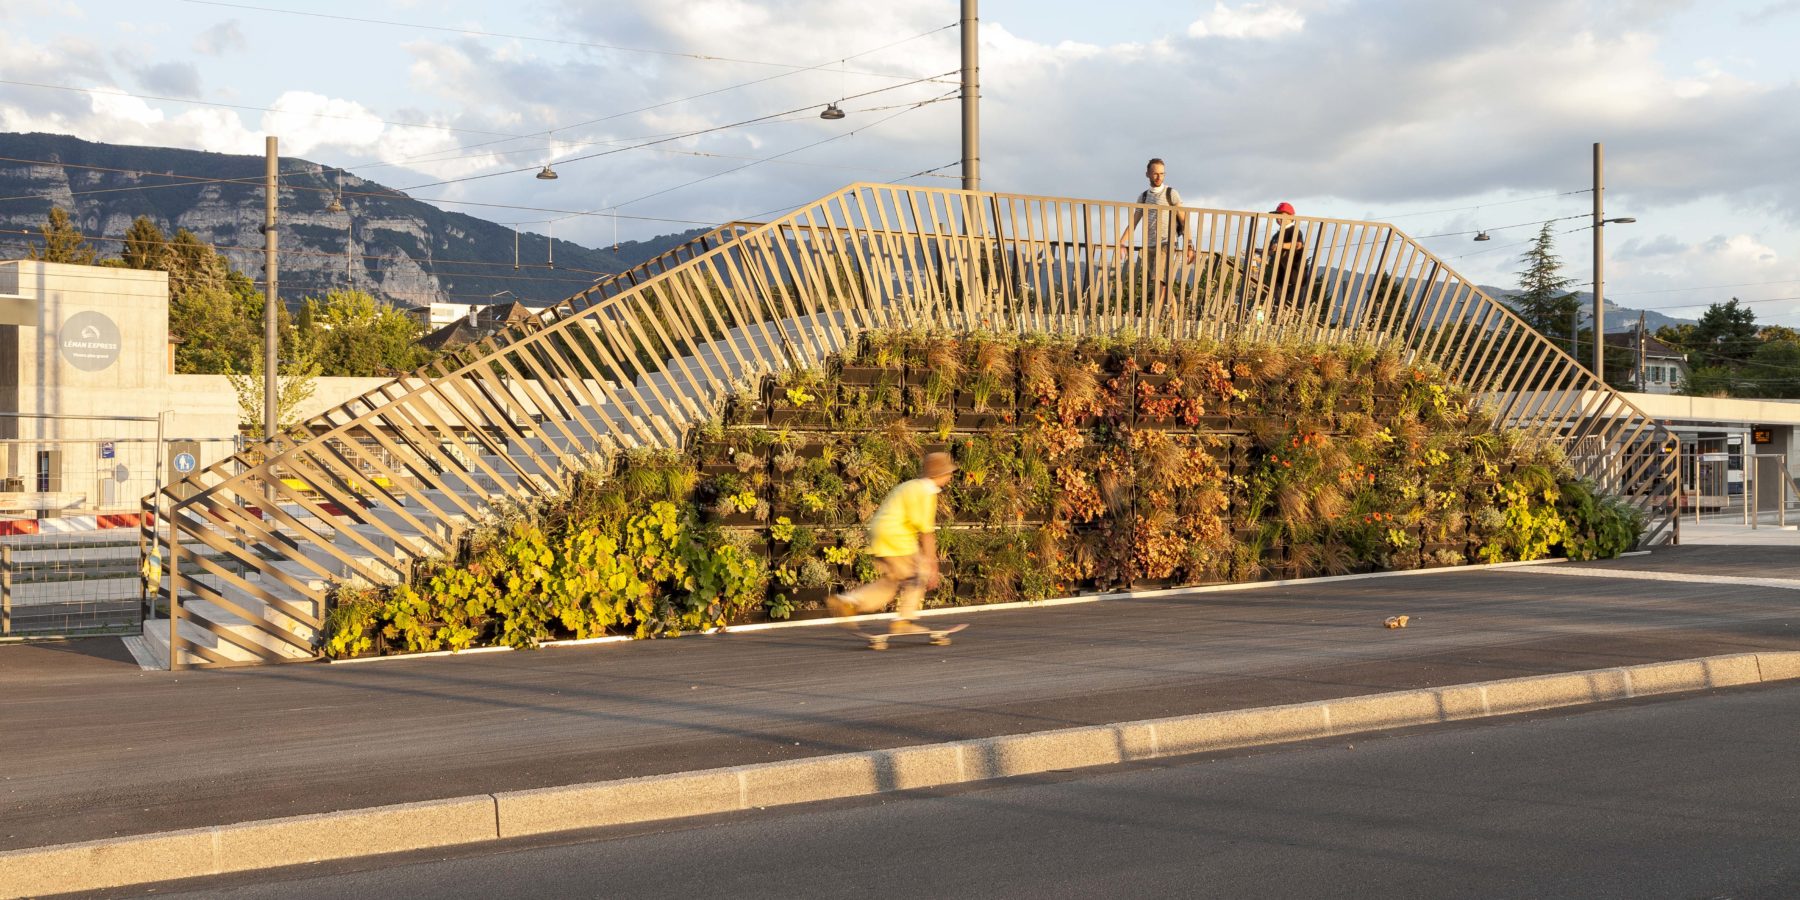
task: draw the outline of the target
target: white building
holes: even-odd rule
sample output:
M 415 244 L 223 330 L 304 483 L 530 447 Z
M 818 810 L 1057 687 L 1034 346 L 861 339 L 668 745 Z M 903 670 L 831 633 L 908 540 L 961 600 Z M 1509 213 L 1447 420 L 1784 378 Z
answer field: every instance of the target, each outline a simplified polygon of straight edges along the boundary
M 1640 363 L 1638 357 L 1641 352 L 1642 383 L 1636 386 L 1637 392 L 1661 395 L 1674 395 L 1688 376 L 1688 363 L 1684 353 L 1646 334 L 1641 337 L 1634 332 L 1606 334 L 1606 344 L 1610 347 L 1624 348 L 1632 353 L 1634 363 Z
M 225 375 L 174 374 L 169 331 L 167 275 L 163 272 L 14 260 L 0 262 L 0 519 L 136 511 L 141 499 L 186 470 L 199 470 L 230 456 L 237 448 L 241 414 L 235 392 Z M 296 412 L 303 420 L 385 384 L 385 378 L 319 378 L 312 397 Z

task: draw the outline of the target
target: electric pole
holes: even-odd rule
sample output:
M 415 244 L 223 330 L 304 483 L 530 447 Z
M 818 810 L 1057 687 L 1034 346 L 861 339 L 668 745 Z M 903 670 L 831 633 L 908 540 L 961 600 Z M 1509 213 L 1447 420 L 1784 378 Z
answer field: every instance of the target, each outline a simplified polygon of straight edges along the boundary
M 978 0 L 961 0 L 961 42 L 962 182 L 962 189 L 972 191 L 979 190 L 980 174 L 979 169 Z
M 1634 217 L 1605 218 L 1604 207 L 1603 144 L 1596 142 L 1593 146 L 1593 293 L 1594 297 L 1593 316 L 1594 344 L 1593 374 L 1604 383 L 1604 226 L 1615 223 L 1624 224 L 1636 222 Z
M 1605 223 L 1604 210 L 1603 144 L 1596 141 L 1593 145 L 1593 297 L 1593 317 L 1594 345 L 1593 374 L 1604 383 L 1604 310 L 1603 287 L 1604 227 Z
M 278 138 L 272 135 L 266 137 L 265 220 L 263 227 L 265 242 L 265 272 L 266 294 L 264 317 L 264 398 L 263 425 L 265 443 L 275 440 L 278 418 L 278 392 L 276 375 L 278 364 L 277 306 L 278 302 L 278 254 L 276 222 L 279 189 L 278 170 Z
M 1637 328 L 1636 351 L 1636 389 L 1643 393 L 1646 389 L 1644 378 L 1645 374 L 1645 362 L 1644 358 L 1646 346 L 1645 321 L 1645 312 L 1640 310 L 1640 318 Z

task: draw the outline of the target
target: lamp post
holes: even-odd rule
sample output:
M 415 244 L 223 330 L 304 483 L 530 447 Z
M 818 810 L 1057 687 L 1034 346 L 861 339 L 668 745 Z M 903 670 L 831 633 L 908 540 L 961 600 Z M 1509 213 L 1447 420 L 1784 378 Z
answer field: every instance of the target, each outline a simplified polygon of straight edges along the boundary
M 1634 223 L 1635 217 L 1604 218 L 1603 144 L 1596 141 L 1593 145 L 1593 269 L 1594 273 L 1593 290 L 1593 313 L 1594 349 L 1592 370 L 1596 378 L 1604 384 L 1604 226 L 1611 223 Z
M 979 190 L 979 149 L 978 24 L 978 0 L 961 0 L 961 101 L 962 123 L 962 189 L 972 191 Z
M 275 441 L 279 423 L 277 371 L 278 367 L 278 242 L 276 225 L 279 193 L 279 157 L 277 136 L 268 135 L 265 147 L 265 218 L 263 228 L 265 240 L 265 274 L 266 292 L 264 314 L 264 381 L 263 438 L 266 443 Z

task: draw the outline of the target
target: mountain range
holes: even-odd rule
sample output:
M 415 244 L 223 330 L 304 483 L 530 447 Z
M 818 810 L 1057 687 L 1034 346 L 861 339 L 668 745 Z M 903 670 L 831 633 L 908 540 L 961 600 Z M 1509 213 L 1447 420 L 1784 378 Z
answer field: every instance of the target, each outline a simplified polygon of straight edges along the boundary
M 636 265 L 692 238 L 699 229 L 596 249 L 527 232 L 432 205 L 349 173 L 342 173 L 341 212 L 329 208 L 339 197 L 339 171 L 300 158 L 282 157 L 278 216 L 281 289 L 287 303 L 350 286 L 401 306 L 438 302 L 481 303 L 517 299 L 531 305 L 547 304 L 579 292 L 599 276 Z M 0 133 L 0 259 L 23 256 L 52 206 L 62 206 L 103 257 L 119 255 L 119 240 L 137 217 L 146 216 L 169 235 L 181 227 L 220 249 L 240 272 L 262 277 L 265 158 L 179 149 L 95 143 L 61 135 Z
M 1605 302 L 1604 331 L 1610 334 L 1631 331 L 1636 328 L 1641 314 L 1645 323 L 1646 332 L 1653 335 L 1660 327 L 1684 324 L 1695 324 L 1696 320 L 1674 317 L 1652 310 L 1641 310 L 1620 306 L 1609 300 Z M 1592 318 L 1593 295 L 1591 291 L 1575 292 L 1580 304 L 1580 327 L 1590 327 Z M 1513 297 L 1518 293 L 1517 289 L 1482 285 L 1480 289 L 1495 299 L 1512 306 Z

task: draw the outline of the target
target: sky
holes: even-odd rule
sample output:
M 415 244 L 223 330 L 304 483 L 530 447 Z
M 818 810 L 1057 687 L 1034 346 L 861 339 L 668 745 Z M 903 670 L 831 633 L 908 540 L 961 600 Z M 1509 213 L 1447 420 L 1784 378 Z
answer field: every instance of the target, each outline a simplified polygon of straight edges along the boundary
M 1800 326 L 1800 14 L 1800 0 L 1686 3 L 1681 0 L 1269 0 L 1265 2 L 986 0 L 980 7 L 982 186 L 988 190 L 1124 200 L 1137 196 L 1146 157 L 1161 156 L 1187 205 L 1263 211 L 1286 199 L 1304 214 L 1394 222 L 1480 284 L 1515 285 L 1525 242 L 1553 219 L 1567 276 L 1591 283 L 1592 143 L 1606 144 L 1607 214 L 1638 219 L 1606 228 L 1608 299 L 1685 318 L 1734 295 L 1752 304 L 1762 322 Z M 54 131 L 93 140 L 260 155 L 265 133 L 278 134 L 284 154 L 339 168 L 491 220 L 594 245 L 771 214 L 859 181 L 958 186 L 958 0 L 514 0 L 309 0 L 228 3 L 193 0 L 4 0 L 0 11 L 0 131 Z M 816 112 L 836 100 L 849 115 L 826 122 Z M 531 177 L 550 161 L 558 180 Z

